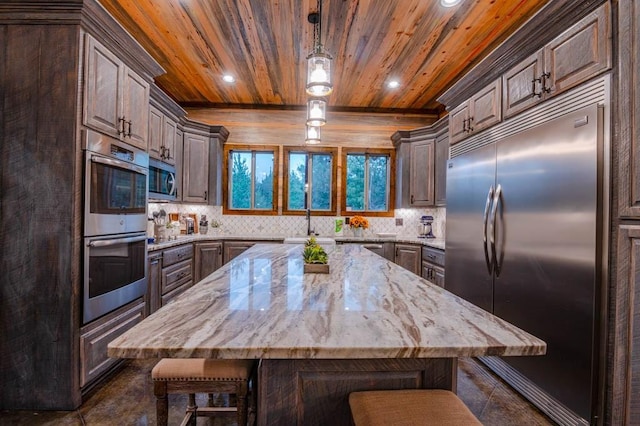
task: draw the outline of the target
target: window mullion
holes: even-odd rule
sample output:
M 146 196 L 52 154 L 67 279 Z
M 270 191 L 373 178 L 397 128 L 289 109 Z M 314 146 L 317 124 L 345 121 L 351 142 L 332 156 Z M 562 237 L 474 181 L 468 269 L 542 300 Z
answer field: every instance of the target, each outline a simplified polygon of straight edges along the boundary
M 255 179 L 256 157 L 256 152 L 252 150 L 251 172 L 251 196 L 250 194 L 251 202 L 251 208 L 252 210 L 256 208 L 255 203 Z
M 312 199 L 313 187 L 312 157 L 311 153 L 307 153 L 306 171 L 308 187 L 308 207 L 311 211 L 313 204 L 313 197 Z
M 369 183 L 370 185 L 369 178 L 369 154 L 365 155 L 364 180 L 364 211 L 368 211 L 369 207 Z

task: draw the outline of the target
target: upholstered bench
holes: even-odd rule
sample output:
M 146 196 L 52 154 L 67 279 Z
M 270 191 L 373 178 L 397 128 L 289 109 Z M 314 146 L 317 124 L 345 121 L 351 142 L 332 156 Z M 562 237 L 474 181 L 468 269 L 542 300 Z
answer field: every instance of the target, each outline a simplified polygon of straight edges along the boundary
M 248 409 L 247 397 L 249 390 L 249 382 L 255 362 L 251 360 L 178 359 L 163 359 L 152 369 L 152 377 L 154 384 L 154 393 L 156 397 L 157 421 L 158 426 L 167 426 L 168 420 L 168 394 L 189 394 L 189 403 L 185 417 L 182 424 L 195 424 L 195 416 L 202 416 L 237 415 L 237 426 L 243 426 L 247 425 Z M 197 407 L 195 399 L 195 393 L 221 393 L 236 394 L 237 407 Z
M 422 426 L 426 425 L 443 426 L 466 426 L 481 425 L 477 418 L 473 415 L 462 401 L 451 391 L 435 389 L 408 389 L 406 390 L 372 391 L 353 392 L 349 396 L 349 402 L 354 423 L 357 426 Z

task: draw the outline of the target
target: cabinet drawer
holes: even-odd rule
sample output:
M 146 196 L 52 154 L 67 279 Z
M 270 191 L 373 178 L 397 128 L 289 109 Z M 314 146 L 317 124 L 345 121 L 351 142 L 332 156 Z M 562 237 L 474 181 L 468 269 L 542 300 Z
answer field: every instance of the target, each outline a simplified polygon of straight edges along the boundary
M 142 298 L 91 323 L 80 330 L 81 375 L 81 388 L 98 377 L 119 361 L 119 359 L 107 357 L 107 344 L 140 322 L 143 318 L 144 307 L 145 303 Z
M 189 281 L 177 287 L 165 294 L 161 297 L 162 306 L 164 306 L 169 302 L 185 291 L 192 286 L 192 282 L 190 281 Z
M 174 248 L 168 249 L 163 251 L 163 266 L 166 267 L 174 264 L 181 261 L 192 258 L 193 254 L 193 249 L 192 244 L 186 244 Z
M 162 289 L 161 294 L 163 295 L 188 282 L 192 282 L 192 259 L 188 259 L 169 267 L 163 268 L 162 273 Z
M 445 255 L 444 251 L 437 249 L 429 247 L 422 247 L 422 257 L 423 261 L 426 261 L 439 266 L 444 267 L 445 263 Z

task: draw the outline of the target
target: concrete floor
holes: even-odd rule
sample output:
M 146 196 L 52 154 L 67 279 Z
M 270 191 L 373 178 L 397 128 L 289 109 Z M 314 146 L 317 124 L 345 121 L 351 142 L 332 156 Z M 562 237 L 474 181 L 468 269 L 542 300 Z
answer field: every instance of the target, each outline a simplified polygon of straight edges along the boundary
M 155 397 L 153 396 L 150 372 L 155 362 L 154 360 L 132 360 L 127 362 L 126 366 L 86 400 L 79 409 L 69 412 L 39 411 L 0 411 L 0 425 L 102 426 L 121 425 L 151 426 L 156 424 L 155 413 Z M 481 364 L 472 359 L 460 359 L 458 373 L 458 395 L 485 426 L 518 426 L 523 425 L 534 426 L 553 425 L 554 423 L 541 413 Z M 169 425 L 179 425 L 187 403 L 185 395 L 169 395 Z M 197 424 L 228 426 L 235 425 L 234 419 L 215 419 L 200 418 Z M 198 405 L 206 405 L 205 396 L 199 397 Z

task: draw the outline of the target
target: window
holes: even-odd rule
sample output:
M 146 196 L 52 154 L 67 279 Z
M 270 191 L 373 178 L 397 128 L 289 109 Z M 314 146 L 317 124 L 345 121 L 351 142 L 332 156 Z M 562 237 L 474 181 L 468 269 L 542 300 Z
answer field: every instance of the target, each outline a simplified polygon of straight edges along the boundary
M 309 148 L 285 147 L 284 156 L 284 183 L 283 212 L 287 214 L 303 214 L 308 207 L 315 213 L 319 215 L 336 215 L 336 166 L 337 150 L 326 148 Z
M 226 188 L 224 200 L 224 213 L 249 214 L 253 213 L 260 214 L 277 214 L 277 159 L 278 147 L 235 146 L 230 145 L 225 147 L 224 166 L 223 170 L 227 170 L 226 179 Z
M 393 150 L 385 149 L 343 149 L 343 175 L 342 214 L 347 215 L 355 213 L 365 213 L 371 216 L 392 216 L 394 205 L 394 188 L 391 183 L 395 170 L 395 154 Z

